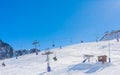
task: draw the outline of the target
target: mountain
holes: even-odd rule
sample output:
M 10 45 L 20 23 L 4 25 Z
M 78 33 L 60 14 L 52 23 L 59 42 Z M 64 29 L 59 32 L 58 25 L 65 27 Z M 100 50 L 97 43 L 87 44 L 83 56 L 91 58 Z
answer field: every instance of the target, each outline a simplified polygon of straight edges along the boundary
M 114 30 L 111 32 L 106 32 L 105 35 L 99 40 L 102 41 L 110 40 L 117 39 L 117 41 L 120 37 L 120 30 L 116 30 L 115 32 Z
M 14 58 L 4 60 L 4 61 L 6 65 L 5 67 L 0 66 L 0 75 L 36 75 L 119 75 L 120 73 L 120 42 L 116 42 L 116 40 L 111 40 L 109 41 L 93 42 L 78 44 L 67 46 L 66 46 L 61 49 L 58 48 L 47 51 L 41 51 L 37 56 L 35 53 L 22 56 L 18 57 L 18 59 Z M 106 55 L 107 57 L 107 62 L 104 63 L 98 62 L 98 56 L 102 56 L 100 55 Z M 46 54 L 45 56 L 46 52 L 48 53 L 52 53 L 49 56 L 50 62 L 49 64 L 51 68 L 51 72 L 47 72 L 47 67 L 48 63 L 46 61 L 47 57 Z M 88 60 L 83 63 L 83 61 L 87 58 L 84 58 L 84 55 L 90 55 L 94 56 L 88 61 Z M 53 57 L 57 56 L 57 61 L 55 61 L 54 62 Z M 110 57 L 111 59 L 111 63 L 108 62 L 108 58 Z M 4 62 L 1 59 L 0 63 Z
M 13 48 L 7 43 L 6 43 L 1 40 L 0 41 L 0 59 L 9 58 L 13 57 Z

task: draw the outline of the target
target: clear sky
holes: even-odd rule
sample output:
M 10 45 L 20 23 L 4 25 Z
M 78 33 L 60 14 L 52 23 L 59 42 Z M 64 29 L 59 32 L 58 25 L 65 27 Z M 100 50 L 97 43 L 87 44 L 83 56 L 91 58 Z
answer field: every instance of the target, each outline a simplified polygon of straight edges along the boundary
M 51 47 L 53 43 L 56 44 L 57 47 L 61 45 L 68 45 L 70 44 L 70 40 L 72 40 L 72 43 L 78 43 L 82 40 L 86 42 L 91 41 L 95 41 L 97 36 L 98 37 L 102 37 L 105 32 L 107 31 L 116 30 L 120 29 L 120 0 L 0 0 L 0 38 L 4 41 L 10 44 L 15 50 L 22 49 L 28 49 L 33 48 L 32 44 L 31 44 L 34 40 L 38 40 L 39 42 L 39 49 L 42 49 Z

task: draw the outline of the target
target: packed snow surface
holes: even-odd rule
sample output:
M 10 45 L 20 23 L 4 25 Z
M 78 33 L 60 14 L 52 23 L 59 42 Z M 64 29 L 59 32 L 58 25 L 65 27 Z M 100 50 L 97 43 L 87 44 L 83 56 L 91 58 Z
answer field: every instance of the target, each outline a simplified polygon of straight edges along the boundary
M 67 46 L 66 46 L 61 49 L 58 48 L 50 50 L 51 52 L 52 50 L 53 54 L 49 55 L 50 59 L 50 62 L 51 72 L 47 72 L 47 67 L 46 56 L 41 54 L 45 52 L 46 51 L 42 51 L 37 55 L 35 55 L 35 53 L 22 56 L 18 57 L 18 59 L 15 58 L 9 59 L 4 60 L 6 65 L 4 68 L 1 64 L 0 67 L 0 75 L 120 75 L 120 42 L 117 42 L 116 40 L 112 40 L 110 41 L 94 42 L 78 44 Z M 107 59 L 107 62 L 103 64 L 103 63 L 97 61 L 97 57 L 100 55 L 107 55 L 107 58 L 109 58 L 109 50 L 110 52 L 111 63 L 110 64 Z M 85 55 L 93 55 L 95 56 L 91 58 L 89 62 L 88 61 L 87 59 L 85 63 L 83 63 L 84 58 L 82 57 Z M 56 54 L 57 60 L 58 61 L 54 61 L 53 58 Z M 0 62 L 0 65 L 3 61 L 2 59 Z

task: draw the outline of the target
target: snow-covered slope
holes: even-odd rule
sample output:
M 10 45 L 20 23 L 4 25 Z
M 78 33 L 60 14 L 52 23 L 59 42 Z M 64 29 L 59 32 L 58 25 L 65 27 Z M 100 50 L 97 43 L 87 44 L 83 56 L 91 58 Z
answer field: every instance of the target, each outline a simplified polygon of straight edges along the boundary
M 61 49 L 56 49 L 50 50 L 54 52 L 54 54 L 51 54 L 50 57 L 50 64 L 52 71 L 48 73 L 46 67 L 47 69 L 46 56 L 44 55 L 41 54 L 45 52 L 43 51 L 38 54 L 40 55 L 31 54 L 22 56 L 17 59 L 13 58 L 12 59 L 8 59 L 4 60 L 6 64 L 6 66 L 4 67 L 0 66 L 0 75 L 119 75 L 120 73 L 120 42 L 116 42 L 116 40 L 114 40 L 110 41 L 96 42 L 88 43 L 78 44 L 64 47 Z M 110 49 L 111 63 L 106 63 L 104 64 L 96 62 L 97 58 L 97 56 L 102 55 L 109 55 L 109 42 L 110 44 Z M 95 56 L 88 62 L 82 63 L 84 54 L 88 54 L 93 55 Z M 56 55 L 58 60 L 56 61 L 53 60 L 53 58 L 56 53 Z M 1 61 L 0 61 L 1 64 L 3 62 Z

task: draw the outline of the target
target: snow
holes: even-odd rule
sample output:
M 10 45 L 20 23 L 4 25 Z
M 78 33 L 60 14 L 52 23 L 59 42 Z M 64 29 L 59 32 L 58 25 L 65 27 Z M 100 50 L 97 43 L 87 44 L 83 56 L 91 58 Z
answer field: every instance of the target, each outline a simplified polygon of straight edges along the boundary
M 44 55 L 41 54 L 45 52 L 44 51 L 40 52 L 39 55 L 34 54 L 30 54 L 18 57 L 18 59 L 14 58 L 4 60 L 6 65 L 5 67 L 4 67 L 0 65 L 0 75 L 119 75 L 120 73 L 120 46 L 120 42 L 116 42 L 116 40 L 111 40 L 111 41 L 93 42 L 78 44 L 68 46 L 61 48 L 63 49 L 58 49 L 58 48 L 50 50 L 54 52 L 54 54 L 51 54 L 50 57 L 50 66 L 52 70 L 51 72 L 47 72 L 47 67 L 46 56 Z M 101 55 L 105 55 L 109 56 L 109 42 L 110 44 L 110 51 L 111 63 L 108 62 L 103 64 L 101 62 L 97 62 L 97 56 Z M 91 55 L 95 55 L 93 56 L 95 57 L 91 58 L 90 62 L 87 61 L 84 63 L 81 62 L 85 59 L 82 57 L 86 54 Z M 56 53 L 56 55 L 58 60 L 56 61 L 53 60 L 53 58 Z M 4 61 L 2 60 L 0 62 L 1 63 Z

